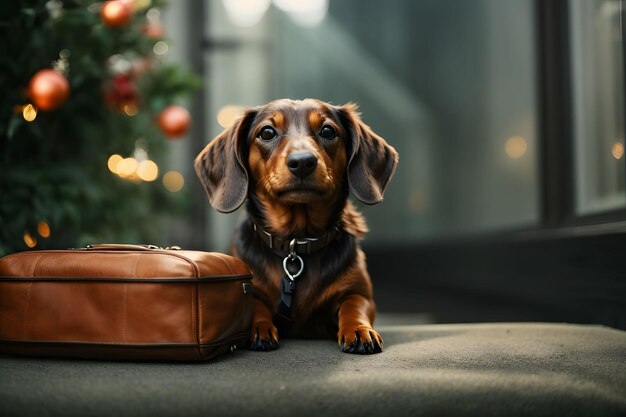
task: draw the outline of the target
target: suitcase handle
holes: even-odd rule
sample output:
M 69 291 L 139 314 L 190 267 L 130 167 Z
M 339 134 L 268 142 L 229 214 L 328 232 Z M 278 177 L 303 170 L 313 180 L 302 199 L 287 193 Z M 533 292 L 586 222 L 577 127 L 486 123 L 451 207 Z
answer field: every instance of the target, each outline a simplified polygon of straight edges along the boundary
M 140 251 L 163 250 L 181 250 L 181 248 L 177 246 L 173 246 L 164 248 L 153 245 L 143 244 L 145 245 L 135 244 L 93 244 L 91 245 L 87 245 L 82 249 L 87 250 L 95 250 L 126 251 Z

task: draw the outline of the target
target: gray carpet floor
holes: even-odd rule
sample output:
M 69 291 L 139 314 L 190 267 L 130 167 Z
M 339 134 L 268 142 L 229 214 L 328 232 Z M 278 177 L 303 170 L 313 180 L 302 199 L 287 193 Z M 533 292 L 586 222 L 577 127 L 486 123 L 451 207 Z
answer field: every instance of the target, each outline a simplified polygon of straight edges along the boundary
M 0 357 L 0 416 L 7 416 L 293 416 L 455 416 L 459 415 L 544 416 L 626 416 L 626 332 L 599 326 L 530 323 L 526 324 L 396 325 L 393 320 L 382 320 L 378 327 L 385 339 L 385 351 L 379 355 L 364 356 L 341 353 L 333 341 L 282 340 L 280 350 L 269 352 L 238 351 L 207 363 L 138 363 L 82 361 Z

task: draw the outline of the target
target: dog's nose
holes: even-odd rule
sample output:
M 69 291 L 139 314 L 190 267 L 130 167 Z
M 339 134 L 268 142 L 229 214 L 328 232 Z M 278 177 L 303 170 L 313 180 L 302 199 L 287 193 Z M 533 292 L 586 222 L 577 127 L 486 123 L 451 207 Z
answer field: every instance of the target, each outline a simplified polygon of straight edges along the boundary
M 317 157 L 313 153 L 306 151 L 301 151 L 299 152 L 294 152 L 289 155 L 287 159 L 287 165 L 289 169 L 295 176 L 300 178 L 304 178 L 312 173 L 315 169 L 317 165 Z

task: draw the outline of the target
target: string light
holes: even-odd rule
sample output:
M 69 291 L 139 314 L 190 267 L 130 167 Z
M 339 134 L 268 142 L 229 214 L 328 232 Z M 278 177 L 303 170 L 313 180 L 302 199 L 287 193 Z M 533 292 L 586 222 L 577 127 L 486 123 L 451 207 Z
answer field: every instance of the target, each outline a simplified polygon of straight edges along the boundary
M 621 142 L 617 142 L 612 145 L 611 149 L 611 153 L 614 158 L 618 160 L 622 158 L 624 155 L 624 144 L 620 143 Z
M 123 158 L 120 154 L 114 154 L 110 156 L 107 163 L 108 168 L 111 172 L 128 181 L 138 183 L 142 181 L 149 182 L 153 182 L 158 178 L 159 172 L 158 165 L 153 161 L 149 159 L 147 150 L 148 144 L 145 139 L 141 138 L 135 141 L 135 149 L 132 157 Z
M 142 181 L 149 182 L 155 181 L 158 177 L 159 170 L 158 166 L 154 161 L 147 159 L 147 154 L 145 150 L 141 148 L 137 148 L 134 153 L 134 157 L 124 158 L 118 154 L 114 154 L 109 157 L 107 165 L 109 170 L 113 173 L 124 179 L 134 182 L 138 182 Z
M 151 182 L 156 180 L 158 176 L 158 166 L 154 161 L 150 160 L 144 160 L 138 164 L 136 172 L 138 177 L 142 180 L 147 182 Z
M 168 171 L 163 177 L 162 181 L 163 181 L 164 186 L 168 191 L 173 192 L 178 192 L 183 188 L 184 184 L 184 179 L 183 175 L 176 171 Z
M 136 105 L 131 103 L 128 103 L 123 105 L 123 111 L 126 115 L 130 117 L 134 116 L 138 113 L 138 109 Z
M 120 161 L 116 166 L 117 174 L 123 178 L 130 178 L 136 171 L 138 164 L 137 160 L 131 156 Z
M 123 159 L 124 158 L 120 155 L 118 154 L 114 154 L 109 157 L 107 164 L 110 171 L 115 174 L 118 174 L 118 168 L 117 168 L 119 164 Z
M 508 139 L 505 144 L 505 152 L 510 158 L 514 159 L 518 159 L 525 155 L 528 146 L 526 141 L 523 137 L 519 136 L 515 136 Z
M 23 235 L 23 240 L 27 247 L 32 248 L 34 248 L 37 244 L 37 240 L 27 231 L 25 231 Z
M 42 220 L 38 223 L 37 230 L 40 236 L 44 238 L 48 238 L 50 236 L 51 232 L 50 228 L 47 222 Z
M 146 18 L 152 23 L 160 23 L 160 20 L 161 14 L 159 10 L 155 8 L 150 8 L 146 13 Z
M 37 116 L 37 110 L 32 104 L 28 104 L 24 106 L 23 105 L 22 112 L 23 117 L 27 122 L 31 122 L 35 120 Z
M 162 41 L 157 41 L 153 47 L 153 52 L 157 55 L 164 55 L 168 52 L 169 48 L 169 47 L 166 42 Z

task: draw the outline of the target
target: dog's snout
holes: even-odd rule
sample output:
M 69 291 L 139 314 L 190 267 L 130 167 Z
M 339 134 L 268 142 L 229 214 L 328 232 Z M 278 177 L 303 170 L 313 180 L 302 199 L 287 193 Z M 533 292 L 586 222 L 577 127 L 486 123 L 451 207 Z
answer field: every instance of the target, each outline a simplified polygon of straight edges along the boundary
M 318 162 L 317 157 L 313 153 L 306 151 L 301 151 L 299 152 L 294 152 L 289 155 L 287 159 L 287 166 L 294 176 L 301 178 L 304 178 L 309 175 L 314 171 L 316 167 Z

